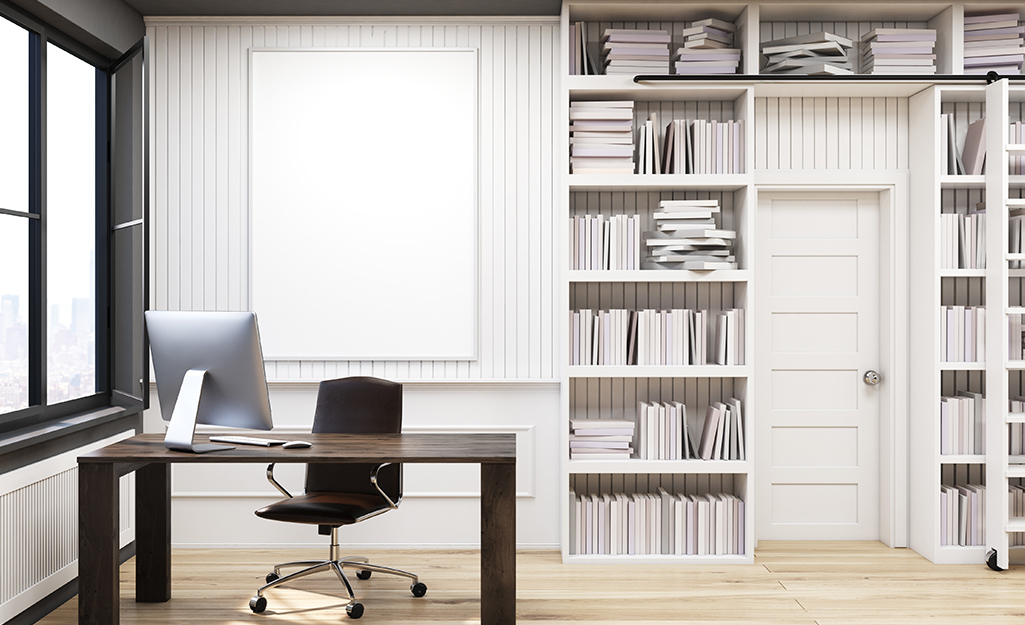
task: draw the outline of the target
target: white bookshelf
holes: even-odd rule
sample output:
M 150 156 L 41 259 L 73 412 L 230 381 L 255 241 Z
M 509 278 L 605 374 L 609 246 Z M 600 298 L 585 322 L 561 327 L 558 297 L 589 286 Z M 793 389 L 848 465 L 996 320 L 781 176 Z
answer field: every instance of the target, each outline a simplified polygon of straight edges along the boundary
M 742 402 L 746 435 L 752 430 L 749 408 L 752 398 L 750 346 L 746 349 L 743 365 L 629 366 L 568 366 L 568 354 L 562 366 L 562 554 L 566 563 L 748 563 L 753 562 L 752 441 L 746 437 L 745 461 L 659 460 L 628 459 L 595 461 L 569 459 L 569 418 L 635 418 L 639 401 L 679 401 L 686 404 L 692 425 L 710 403 L 735 397 Z M 563 255 L 562 310 L 625 308 L 633 310 L 683 308 L 711 310 L 746 308 L 745 334 L 751 336 L 749 249 L 753 180 L 752 87 L 716 84 L 696 88 L 675 84 L 636 84 L 627 76 L 565 76 L 562 93 L 564 111 L 563 154 L 568 155 L 568 105 L 579 100 L 633 100 L 636 127 L 655 111 L 662 131 L 670 119 L 745 120 L 743 171 L 730 174 L 651 174 L 613 175 L 569 174 L 568 158 L 563 156 L 563 228 L 577 214 L 639 214 L 642 232 L 655 229 L 651 214 L 663 199 L 718 199 L 721 209 L 718 226 L 736 230 L 738 270 L 696 271 L 654 270 L 616 271 L 569 271 L 567 252 Z M 674 494 L 730 493 L 744 500 L 744 555 L 587 555 L 575 553 L 570 543 L 570 488 L 578 494 L 649 493 L 661 487 Z M 594 42 L 601 28 L 665 28 L 678 35 L 685 22 L 712 16 L 733 21 L 755 17 L 758 9 L 738 5 L 714 9 L 667 4 L 645 5 L 584 4 L 568 3 L 563 6 L 562 25 L 565 35 L 571 22 L 586 21 Z M 692 435 L 696 444 L 700 430 Z
M 936 28 L 937 75 L 964 73 L 964 15 L 1001 7 L 958 3 L 893 3 L 803 4 L 764 2 L 729 4 L 568 0 L 563 4 L 561 26 L 565 41 L 570 23 L 585 22 L 588 41 L 596 41 L 604 28 L 656 28 L 672 32 L 671 54 L 683 42 L 679 32 L 687 22 L 712 16 L 737 23 L 736 47 L 742 48 L 741 76 L 725 80 L 712 76 L 635 82 L 631 76 L 562 76 L 562 185 L 563 228 L 570 217 L 590 211 L 646 215 L 663 199 L 721 198 L 738 236 L 740 270 L 715 272 L 568 271 L 563 253 L 562 310 L 687 306 L 693 308 L 741 307 L 747 309 L 747 350 L 743 366 L 635 367 L 568 366 L 568 357 L 562 358 L 562 541 L 564 562 L 750 562 L 755 544 L 754 457 L 758 450 L 752 435 L 758 415 L 753 411 L 753 285 L 758 273 L 750 264 L 756 180 L 770 181 L 765 171 L 754 172 L 754 137 L 768 121 L 757 117 L 754 98 L 846 98 L 907 98 L 910 187 L 910 332 L 909 545 L 936 563 L 982 563 L 990 546 L 1008 556 L 1008 532 L 1025 532 L 1025 520 L 1009 519 L 1005 491 L 1009 480 L 1025 479 L 1025 467 L 1015 467 L 1007 453 L 1008 423 L 1020 421 L 1007 416 L 1006 398 L 1025 392 L 1025 362 L 1007 361 L 1007 313 L 1025 303 L 1025 269 L 1008 269 L 1007 260 L 1025 260 L 1011 255 L 998 242 L 1007 240 L 1006 218 L 987 220 L 986 269 L 955 269 L 941 264 L 940 212 L 966 212 L 981 200 L 1025 202 L 1025 175 L 1007 175 L 1006 156 L 1025 154 L 1025 145 L 1007 143 L 1005 120 L 1021 119 L 1025 95 L 1002 81 L 987 89 L 983 81 L 953 84 L 924 74 L 902 82 L 863 78 L 857 81 L 807 81 L 759 75 L 761 43 L 781 37 L 825 30 L 859 41 L 872 28 Z M 569 486 L 606 492 L 643 483 L 644 488 L 672 483 L 671 492 L 709 492 L 719 486 L 746 500 L 746 550 L 744 556 L 684 557 L 577 555 L 568 549 Z M 568 106 L 575 100 L 634 100 L 636 125 L 655 109 L 661 123 L 673 117 L 746 120 L 746 163 L 743 173 L 716 175 L 592 175 L 568 173 Z M 632 416 L 630 404 L 647 399 L 705 402 L 735 395 L 744 402 L 747 446 L 745 462 L 653 461 L 570 461 L 568 451 L 568 419 Z M 940 484 L 986 483 L 986 546 L 947 546 L 940 543 Z M 940 454 L 939 398 L 960 391 L 982 392 L 987 396 L 985 453 Z M 987 126 L 988 165 L 984 175 L 940 174 L 940 113 L 953 114 L 962 143 L 968 122 L 983 117 L 999 121 Z M 986 360 L 975 362 L 945 362 L 940 359 L 940 308 L 953 305 L 986 306 Z M 568 69 L 568 51 L 563 49 L 561 68 Z

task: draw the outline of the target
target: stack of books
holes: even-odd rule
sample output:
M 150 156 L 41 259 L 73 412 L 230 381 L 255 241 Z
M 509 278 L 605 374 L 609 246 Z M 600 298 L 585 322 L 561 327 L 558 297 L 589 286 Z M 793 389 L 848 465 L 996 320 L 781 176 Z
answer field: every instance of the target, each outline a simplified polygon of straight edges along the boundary
M 762 52 L 767 60 L 761 72 L 767 74 L 821 75 L 844 75 L 853 73 L 853 65 L 848 55 L 855 42 L 850 39 L 826 32 L 811 33 L 762 43 Z
M 869 74 L 936 74 L 934 46 L 936 42 L 936 29 L 886 28 L 877 28 L 866 34 L 862 41 L 861 73 Z
M 569 111 L 570 121 L 570 155 L 571 173 L 620 174 L 634 174 L 633 119 L 634 102 L 630 101 L 576 101 L 571 103 Z
M 739 497 L 728 493 L 714 493 L 691 495 L 671 493 L 660 487 L 657 493 L 597 493 L 577 495 L 575 491 L 570 490 L 569 551 L 575 555 L 727 555 L 745 553 L 745 504 Z
M 941 397 L 940 414 L 940 453 L 944 455 L 973 454 L 983 454 L 985 439 L 984 428 L 985 416 L 984 399 L 981 393 L 963 391 L 952 397 Z
M 647 254 L 642 265 L 642 269 L 664 270 L 669 269 L 698 270 L 737 269 L 737 263 L 733 251 L 733 243 L 736 237 L 736 231 L 717 228 L 714 215 L 720 212 L 718 200 L 662 200 L 658 209 L 652 213 L 657 230 L 644 233 Z
M 1010 12 L 969 15 L 964 16 L 964 74 L 986 74 L 991 71 L 1001 74 L 1020 74 L 1022 64 L 1025 59 L 1025 49 L 1022 44 L 1022 38 L 1025 33 L 1025 28 L 1019 25 L 1020 14 Z
M 736 28 L 734 24 L 713 18 L 693 22 L 682 31 L 684 38 L 683 46 L 677 50 L 675 61 L 675 74 L 733 74 L 737 73 L 741 57 L 741 49 L 733 47 Z
M 601 37 L 602 53 L 602 61 L 605 74 L 669 74 L 669 46 L 671 39 L 669 32 L 665 30 L 633 29 L 606 29 Z
M 571 432 L 569 442 L 571 459 L 591 460 L 628 459 L 633 452 L 634 422 L 628 419 L 570 419 Z

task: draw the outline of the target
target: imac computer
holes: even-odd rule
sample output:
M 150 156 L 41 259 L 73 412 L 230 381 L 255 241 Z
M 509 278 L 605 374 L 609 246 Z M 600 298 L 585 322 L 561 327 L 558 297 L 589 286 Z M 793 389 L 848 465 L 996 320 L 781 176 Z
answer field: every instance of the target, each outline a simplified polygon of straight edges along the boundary
M 272 426 L 269 398 L 255 312 L 146 311 L 145 318 L 162 417 L 169 422 L 165 440 L 166 447 L 173 450 L 200 453 L 230 449 L 231 445 L 193 444 L 196 423 L 240 428 L 270 430 Z

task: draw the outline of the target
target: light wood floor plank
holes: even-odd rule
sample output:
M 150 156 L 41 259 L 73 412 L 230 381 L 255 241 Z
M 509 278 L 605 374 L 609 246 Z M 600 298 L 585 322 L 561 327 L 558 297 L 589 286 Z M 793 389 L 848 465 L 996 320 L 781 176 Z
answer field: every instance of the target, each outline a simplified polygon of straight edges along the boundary
M 978 625 L 1021 625 L 1025 620 L 1025 566 L 996 574 L 984 565 L 934 565 L 907 549 L 890 549 L 876 542 L 761 542 L 755 554 L 755 564 L 726 566 L 564 565 L 556 551 L 519 551 L 517 558 L 517 614 L 519 623 L 575 622 L 596 625 L 684 622 L 690 625 Z M 326 555 L 326 550 L 181 550 L 173 551 L 173 599 L 167 604 L 138 604 L 134 602 L 134 560 L 121 567 L 121 622 L 125 625 L 191 625 L 213 623 L 244 625 L 283 623 L 346 623 L 341 589 L 334 577 L 326 575 L 303 579 L 293 587 L 269 591 L 267 612 L 257 615 L 249 611 L 247 602 L 275 562 Z M 430 588 L 426 597 L 413 598 L 403 580 L 376 574 L 367 581 L 352 580 L 366 611 L 360 623 L 479 623 L 479 554 L 474 551 L 428 550 L 381 550 L 362 554 L 382 564 L 415 571 Z M 40 622 L 44 625 L 71 625 L 76 622 L 77 604 L 73 599 Z

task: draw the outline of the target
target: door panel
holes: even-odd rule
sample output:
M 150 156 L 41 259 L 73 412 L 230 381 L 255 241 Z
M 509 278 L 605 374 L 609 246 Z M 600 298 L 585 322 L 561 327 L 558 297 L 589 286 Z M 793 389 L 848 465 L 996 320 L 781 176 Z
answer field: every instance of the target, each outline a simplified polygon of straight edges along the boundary
M 757 538 L 762 539 L 879 539 L 879 392 L 862 381 L 864 370 L 879 368 L 879 200 L 876 194 L 816 194 L 763 195 L 759 200 L 756 278 L 756 344 L 758 391 Z

